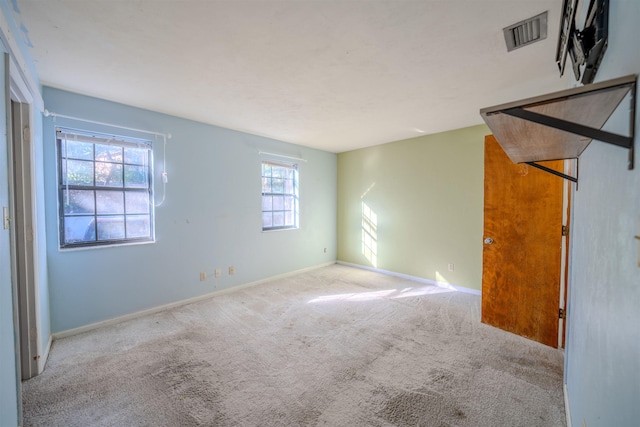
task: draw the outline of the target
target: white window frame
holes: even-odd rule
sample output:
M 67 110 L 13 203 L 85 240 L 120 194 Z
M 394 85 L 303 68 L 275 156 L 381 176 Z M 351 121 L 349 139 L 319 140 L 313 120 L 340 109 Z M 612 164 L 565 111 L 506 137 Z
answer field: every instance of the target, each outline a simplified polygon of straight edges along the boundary
M 153 166 L 153 143 L 148 140 L 59 127 L 56 131 L 57 162 L 58 166 L 59 246 L 61 250 L 70 249 L 91 248 L 155 242 Z M 81 161 L 91 165 L 93 175 L 91 184 L 70 184 L 63 175 L 67 170 L 69 161 Z M 122 173 L 122 183 L 114 185 L 97 184 L 96 163 L 106 163 L 121 167 Z M 67 208 L 71 191 L 80 191 L 93 192 L 94 203 L 93 211 L 81 212 L 70 212 Z M 122 193 L 123 207 L 122 212 L 99 212 L 97 197 L 101 192 Z M 70 140 L 93 144 L 91 158 L 75 159 L 63 149 Z M 70 218 L 81 218 L 89 221 L 82 239 L 69 238 L 65 224 Z M 96 146 L 123 147 L 123 155 L 121 160 L 105 160 L 96 158 Z M 127 199 L 134 194 L 148 200 L 148 211 L 139 210 L 127 211 Z M 126 185 L 126 168 L 136 168 L 146 172 L 146 177 L 135 186 Z M 133 163 L 127 160 L 125 154 L 127 148 L 147 150 L 142 162 Z M 122 223 L 122 235 L 111 236 L 106 231 L 112 223 L 117 227 Z M 136 220 L 142 223 L 144 232 L 132 232 Z
M 262 231 L 273 231 L 299 229 L 300 225 L 299 169 L 298 163 L 277 160 L 263 159 L 261 163 L 262 189 Z M 277 176 L 273 174 L 274 169 L 278 171 Z M 270 172 L 267 173 L 265 167 L 269 167 Z

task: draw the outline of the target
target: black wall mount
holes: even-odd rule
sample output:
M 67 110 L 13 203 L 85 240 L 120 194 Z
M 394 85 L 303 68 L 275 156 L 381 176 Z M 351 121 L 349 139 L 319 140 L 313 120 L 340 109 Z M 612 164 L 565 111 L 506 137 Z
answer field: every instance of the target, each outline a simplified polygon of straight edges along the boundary
M 575 17 L 579 0 L 563 0 L 563 13 L 560 24 L 560 31 L 556 55 L 556 59 L 561 77 L 564 73 L 566 58 L 570 57 L 576 81 L 580 81 L 584 84 L 589 84 L 593 82 L 608 45 L 608 30 L 609 0 L 590 0 L 584 25 L 582 30 L 576 29 Z

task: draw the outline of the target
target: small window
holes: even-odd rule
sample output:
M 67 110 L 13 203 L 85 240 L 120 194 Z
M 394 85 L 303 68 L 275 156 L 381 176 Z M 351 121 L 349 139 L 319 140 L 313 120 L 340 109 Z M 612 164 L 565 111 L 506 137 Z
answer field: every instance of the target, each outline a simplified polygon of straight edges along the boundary
M 299 228 L 299 201 L 298 168 L 297 164 L 292 164 L 270 161 L 262 161 L 262 226 L 263 230 L 295 229 Z
M 154 232 L 153 213 L 152 162 L 152 145 L 150 141 L 71 130 L 57 130 L 58 166 L 59 218 L 60 248 L 71 248 L 145 242 L 153 241 Z

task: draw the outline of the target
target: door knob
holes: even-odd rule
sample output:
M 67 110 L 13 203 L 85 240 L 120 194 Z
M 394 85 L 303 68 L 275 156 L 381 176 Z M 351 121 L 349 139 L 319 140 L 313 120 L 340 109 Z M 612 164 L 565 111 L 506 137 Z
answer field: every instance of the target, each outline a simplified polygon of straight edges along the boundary
M 492 244 L 493 242 L 494 244 L 494 240 L 490 237 L 488 237 L 484 239 L 484 243 L 488 245 Z

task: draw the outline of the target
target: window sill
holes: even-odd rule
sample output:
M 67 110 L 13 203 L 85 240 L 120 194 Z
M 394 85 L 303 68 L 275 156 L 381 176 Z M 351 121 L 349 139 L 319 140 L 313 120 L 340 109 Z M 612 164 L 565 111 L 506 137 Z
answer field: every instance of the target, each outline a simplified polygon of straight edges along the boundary
M 155 238 L 154 240 L 144 241 L 126 242 L 110 244 L 98 245 L 79 246 L 73 247 L 59 247 L 58 250 L 60 252 L 71 252 L 89 250 L 102 249 L 118 247 L 143 245 L 152 244 L 156 243 Z
M 300 227 L 284 227 L 282 228 L 261 229 L 263 233 L 268 233 L 286 231 L 291 231 L 300 230 Z

